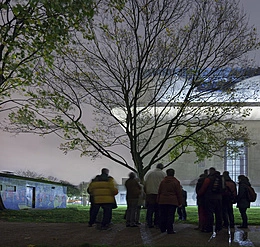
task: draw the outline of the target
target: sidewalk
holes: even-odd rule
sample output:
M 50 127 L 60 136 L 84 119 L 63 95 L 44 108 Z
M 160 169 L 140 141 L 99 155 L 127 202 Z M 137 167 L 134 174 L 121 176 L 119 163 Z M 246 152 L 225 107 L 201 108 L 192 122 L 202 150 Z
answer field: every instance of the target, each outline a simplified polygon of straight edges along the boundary
M 86 246 L 90 247 L 94 245 L 117 246 L 150 246 L 148 247 L 171 246 L 186 247 L 190 246 L 194 247 L 203 246 L 249 246 L 260 247 L 260 226 L 251 226 L 245 230 L 241 230 L 236 228 L 229 232 L 227 229 L 224 229 L 214 236 L 210 233 L 203 233 L 198 230 L 194 230 L 195 225 L 182 223 L 176 223 L 174 227 L 176 234 L 171 234 L 161 233 L 159 229 L 151 228 L 147 228 L 144 223 L 139 227 L 133 228 L 127 227 L 123 224 L 118 224 L 112 225 L 110 229 L 106 230 L 100 230 L 96 227 L 90 227 L 85 223 L 49 223 L 15 222 L 8 222 L 0 221 L 0 247 L 25 247 L 32 246 L 37 247 L 39 246 L 52 247 L 62 246 L 67 247 L 81 247 Z

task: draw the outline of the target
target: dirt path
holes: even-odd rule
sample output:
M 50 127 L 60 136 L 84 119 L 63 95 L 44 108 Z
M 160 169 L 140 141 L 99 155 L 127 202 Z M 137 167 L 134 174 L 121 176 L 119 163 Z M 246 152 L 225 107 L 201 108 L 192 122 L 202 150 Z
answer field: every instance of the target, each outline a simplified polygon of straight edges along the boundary
M 63 246 L 69 247 L 78 246 L 106 245 L 115 246 L 193 246 L 242 246 L 240 242 L 234 242 L 234 231 L 229 235 L 226 229 L 222 231 L 214 238 L 210 240 L 211 234 L 207 233 L 202 233 L 198 230 L 194 230 L 194 225 L 180 223 L 175 225 L 176 234 L 169 235 L 165 233 L 161 233 L 158 229 L 151 228 L 153 229 L 146 228 L 144 224 L 137 228 L 127 228 L 122 224 L 117 224 L 112 226 L 111 229 L 102 231 L 94 227 L 88 227 L 87 224 L 75 223 L 31 223 L 5 222 L 1 221 L 0 224 L 0 247 L 29 247 L 46 246 L 50 247 Z M 247 231 L 258 236 L 260 231 L 259 227 L 251 227 Z M 252 246 L 256 247 L 260 246 L 260 242 L 255 241 L 255 242 L 248 241 L 246 246 Z M 241 241 L 246 242 L 242 238 L 246 235 L 241 233 Z

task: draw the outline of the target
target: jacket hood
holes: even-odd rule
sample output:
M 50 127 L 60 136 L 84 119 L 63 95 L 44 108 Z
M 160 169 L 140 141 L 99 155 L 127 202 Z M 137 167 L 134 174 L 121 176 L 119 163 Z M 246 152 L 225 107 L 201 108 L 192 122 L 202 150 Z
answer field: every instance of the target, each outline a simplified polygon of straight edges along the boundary
M 170 183 L 173 179 L 174 181 L 174 177 L 172 176 L 166 176 L 164 179 L 165 182 L 168 183 Z
M 242 180 L 237 184 L 244 184 L 248 186 L 251 186 L 250 182 L 246 180 Z

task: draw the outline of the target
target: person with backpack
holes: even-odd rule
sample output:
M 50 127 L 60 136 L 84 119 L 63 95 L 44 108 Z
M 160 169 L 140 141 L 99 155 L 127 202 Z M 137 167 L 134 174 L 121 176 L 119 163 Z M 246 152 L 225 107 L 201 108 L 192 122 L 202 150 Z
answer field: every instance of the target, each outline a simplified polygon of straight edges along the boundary
M 247 191 L 248 186 L 252 186 L 251 185 L 248 178 L 244 175 L 240 175 L 239 174 L 238 179 L 239 188 L 238 186 L 237 204 L 237 209 L 238 207 L 242 220 L 242 224 L 237 228 L 248 228 L 248 218 L 246 212 L 249 207 L 250 209 L 250 202 L 248 198 Z
M 204 196 L 205 200 L 205 207 L 207 218 L 207 222 L 205 228 L 201 231 L 204 232 L 213 232 L 214 220 L 215 218 L 215 232 L 219 232 L 222 228 L 222 192 L 224 186 L 223 185 L 222 181 L 223 181 L 219 171 L 217 171 L 214 167 L 210 167 L 212 168 L 209 168 L 209 174 L 207 177 L 204 181 L 199 191 L 198 192 L 198 196 Z
M 229 228 L 227 227 L 234 228 L 235 222 L 234 224 L 234 219 L 233 204 L 236 202 L 237 192 L 236 184 L 231 178 L 228 171 L 224 171 L 222 175 L 224 179 L 225 183 L 225 189 L 222 196 L 222 203 L 223 223 L 223 228 Z

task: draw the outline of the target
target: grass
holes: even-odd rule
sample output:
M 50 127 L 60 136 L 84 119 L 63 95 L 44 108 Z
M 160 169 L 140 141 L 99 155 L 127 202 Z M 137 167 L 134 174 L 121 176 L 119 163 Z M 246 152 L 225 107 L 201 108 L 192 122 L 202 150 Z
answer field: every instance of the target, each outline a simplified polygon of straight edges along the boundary
M 38 222 L 61 223 L 87 223 L 89 219 L 89 206 L 84 207 L 80 205 L 68 205 L 66 209 L 38 210 L 40 209 L 20 210 L 4 210 L 0 211 L 0 220 L 10 221 L 15 222 Z M 247 210 L 248 220 L 249 225 L 260 225 L 260 207 L 253 207 Z M 198 215 L 196 206 L 189 206 L 186 208 L 187 214 L 187 219 L 186 223 L 193 224 L 198 224 Z M 118 208 L 113 210 L 113 216 L 112 220 L 114 224 L 119 223 L 124 223 L 125 221 L 123 217 L 127 206 L 118 206 Z M 241 218 L 238 209 L 234 208 L 235 224 L 241 224 Z M 145 222 L 145 217 L 146 211 L 144 208 L 141 212 L 140 222 Z M 178 222 L 177 213 L 176 215 L 176 222 Z
M 68 205 L 66 209 L 38 210 L 40 209 L 8 210 L 0 210 L 0 220 L 14 222 L 32 222 L 59 223 L 87 223 L 89 219 L 89 206 L 84 207 L 80 205 Z M 249 225 L 260 225 L 260 207 L 253 207 L 248 209 L 247 213 L 249 221 Z M 187 221 L 184 222 L 186 223 L 198 225 L 198 215 L 196 206 L 189 206 L 186 208 L 187 214 Z M 126 206 L 118 206 L 118 208 L 113 210 L 113 216 L 112 220 L 114 224 L 119 223 L 125 223 L 124 217 Z M 234 207 L 235 223 L 237 224 L 241 224 L 241 218 L 238 209 Z M 145 222 L 145 217 L 146 211 L 144 208 L 141 212 L 140 222 Z M 100 245 L 91 245 L 87 243 L 79 246 L 80 247 L 100 247 Z M 176 222 L 178 225 L 178 217 L 176 213 Z M 49 247 L 51 246 L 41 245 L 38 247 Z M 106 245 L 102 246 L 110 247 Z M 179 245 L 175 245 L 176 247 Z

